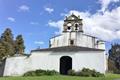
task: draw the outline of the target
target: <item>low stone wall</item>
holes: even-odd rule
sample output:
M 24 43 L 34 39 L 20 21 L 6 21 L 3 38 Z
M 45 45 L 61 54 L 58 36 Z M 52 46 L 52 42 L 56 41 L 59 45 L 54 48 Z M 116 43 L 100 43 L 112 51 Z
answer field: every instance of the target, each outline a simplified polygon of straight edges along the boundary
M 6 60 L 5 58 L 0 64 L 0 76 L 3 76 L 4 75 L 4 71 Z

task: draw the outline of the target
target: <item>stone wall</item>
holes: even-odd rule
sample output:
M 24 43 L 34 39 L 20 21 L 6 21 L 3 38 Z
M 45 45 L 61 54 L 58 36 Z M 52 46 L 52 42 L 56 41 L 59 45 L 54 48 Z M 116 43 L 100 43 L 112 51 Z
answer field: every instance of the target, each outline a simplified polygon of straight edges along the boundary
M 1 61 L 0 64 L 0 76 L 3 76 L 4 75 L 4 71 L 6 60 L 7 59 L 5 59 Z
M 61 51 L 63 52 L 53 51 L 40 51 L 42 52 L 37 51 L 39 52 L 34 52 L 28 57 L 24 56 L 16 57 L 11 57 L 6 59 L 6 63 L 4 72 L 4 76 L 20 76 L 24 74 L 25 72 L 38 69 L 51 70 L 55 70 L 59 72 L 60 68 L 60 58 L 63 56 L 70 56 L 72 59 L 72 69 L 77 70 L 75 71 L 80 70 L 85 67 L 86 68 L 94 69 L 102 73 L 106 73 L 105 72 L 107 68 L 106 61 L 106 59 L 104 51 L 80 51 L 74 52 L 76 51 L 71 52 L 67 52 Z

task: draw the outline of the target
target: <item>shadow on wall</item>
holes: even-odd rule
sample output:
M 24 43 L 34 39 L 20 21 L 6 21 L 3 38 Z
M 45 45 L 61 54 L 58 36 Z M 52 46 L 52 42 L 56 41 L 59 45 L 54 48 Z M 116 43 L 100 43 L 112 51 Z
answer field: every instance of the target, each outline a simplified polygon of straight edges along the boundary
M 0 62 L 0 76 L 3 76 L 4 75 L 4 71 L 6 59 L 4 59 L 4 60 Z

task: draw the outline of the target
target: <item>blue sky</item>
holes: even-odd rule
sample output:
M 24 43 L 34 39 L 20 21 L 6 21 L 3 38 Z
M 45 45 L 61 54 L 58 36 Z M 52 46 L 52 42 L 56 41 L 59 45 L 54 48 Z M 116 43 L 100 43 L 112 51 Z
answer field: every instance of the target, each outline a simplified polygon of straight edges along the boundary
M 85 33 L 95 36 L 106 41 L 106 48 L 109 49 L 111 44 L 112 43 L 116 42 L 119 43 L 120 35 L 120 30 L 119 32 L 120 26 L 120 22 L 119 24 L 120 18 L 120 0 L 0 0 L 0 34 L 7 28 L 11 28 L 15 37 L 16 35 L 21 34 L 22 34 L 24 38 L 25 42 L 26 49 L 26 53 L 28 53 L 31 51 L 29 50 L 35 49 L 39 47 L 44 48 L 48 47 L 49 41 L 49 39 L 55 35 L 60 34 L 62 30 L 62 28 L 63 20 L 66 15 L 71 15 L 69 14 L 73 13 L 77 15 L 80 15 L 84 22 L 83 22 Z

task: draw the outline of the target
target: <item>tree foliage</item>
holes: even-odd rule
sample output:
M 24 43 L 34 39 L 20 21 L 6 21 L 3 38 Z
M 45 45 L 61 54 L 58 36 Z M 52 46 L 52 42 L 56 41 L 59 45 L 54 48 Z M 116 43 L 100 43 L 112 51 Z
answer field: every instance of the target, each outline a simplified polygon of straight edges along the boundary
M 18 35 L 16 38 L 15 43 L 15 53 L 19 54 L 23 54 L 24 52 L 25 46 L 24 45 L 24 41 L 22 35 Z
M 13 35 L 11 29 L 9 28 L 7 28 L 1 36 L 1 41 L 4 41 L 9 43 L 12 44 L 14 43 L 13 39 Z
M 5 48 L 1 42 L 0 45 L 0 60 L 4 59 L 6 51 L 5 52 Z
M 24 41 L 22 37 L 22 35 L 18 35 L 15 41 L 12 33 L 12 32 L 10 28 L 7 28 L 2 34 L 0 38 L 0 60 L 1 60 L 9 56 L 14 56 L 12 55 L 17 54 L 18 51 L 21 55 L 22 54 L 24 53 Z
M 120 73 L 120 44 L 115 44 L 113 45 L 112 45 L 111 49 L 109 51 L 109 58 L 108 62 L 109 60 L 108 64 L 109 66 L 108 67 L 110 71 L 112 71 L 116 73 Z
M 5 48 L 5 52 L 6 56 L 10 55 L 11 57 L 14 53 L 14 43 L 13 36 L 12 32 L 10 28 L 7 28 L 1 36 L 1 42 L 2 44 Z

